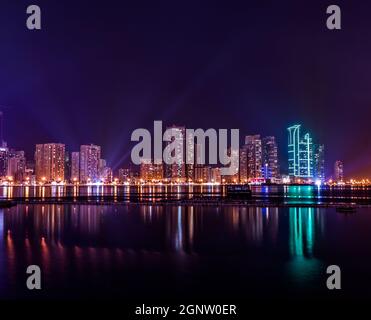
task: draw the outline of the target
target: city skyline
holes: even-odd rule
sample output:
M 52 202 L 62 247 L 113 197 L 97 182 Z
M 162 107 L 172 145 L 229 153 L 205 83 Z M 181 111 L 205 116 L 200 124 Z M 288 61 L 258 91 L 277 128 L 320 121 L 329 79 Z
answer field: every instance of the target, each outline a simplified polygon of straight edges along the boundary
M 293 182 L 310 181 L 314 183 L 322 183 L 333 180 L 343 182 L 344 178 L 343 163 L 340 159 L 335 161 L 331 174 L 325 175 L 325 145 L 313 141 L 311 133 L 300 134 L 301 124 L 288 127 L 288 155 L 284 165 L 279 160 L 280 149 L 274 136 L 263 137 L 259 134 L 238 136 L 243 142 L 235 155 L 239 160 L 238 172 L 232 175 L 224 175 L 220 173 L 221 164 L 198 163 L 202 157 L 208 158 L 208 152 L 204 155 L 200 154 L 202 146 L 197 143 L 191 149 L 186 143 L 186 126 L 167 126 L 167 129 L 176 130 L 181 136 L 176 135 L 182 144 L 183 150 L 176 150 L 176 163 L 170 165 L 165 162 L 158 164 L 154 163 L 154 154 L 151 153 L 151 158 L 145 159 L 133 170 L 129 170 L 126 182 L 135 179 L 133 171 L 140 175 L 135 178 L 148 182 L 160 182 L 165 181 L 179 183 L 191 182 L 196 183 L 208 182 L 229 183 L 250 183 L 273 182 L 282 183 L 288 177 Z M 46 183 L 67 181 L 72 183 L 79 182 L 83 184 L 100 181 L 109 182 L 118 181 L 122 182 L 123 171 L 129 168 L 133 164 L 113 170 L 109 163 L 102 157 L 102 147 L 94 144 L 80 146 L 79 151 L 69 151 L 68 146 L 62 143 L 55 143 L 35 144 L 34 159 L 27 158 L 23 150 L 19 151 L 8 147 L 6 142 L 2 141 L 3 146 L 0 151 L 0 176 L 4 179 L 10 179 L 17 182 L 30 181 Z M 195 160 L 194 164 L 181 163 L 183 154 L 189 153 L 192 149 Z M 1 111 L 1 129 L 3 124 L 3 115 Z M 170 142 L 164 142 L 164 146 L 168 146 Z
M 143 7 L 125 3 L 115 4 L 115 10 L 96 1 L 90 1 L 88 7 L 82 3 L 75 3 L 73 11 L 58 2 L 42 1 L 43 29 L 32 33 L 24 27 L 24 3 L 12 1 L 3 4 L 0 35 L 2 39 L 2 50 L 0 54 L 0 103 L 6 115 L 4 135 L 10 145 L 31 155 L 35 143 L 62 142 L 77 152 L 80 145 L 92 142 L 104 148 L 107 160 L 115 170 L 127 163 L 130 156 L 130 132 L 139 127 L 148 128 L 155 119 L 191 127 L 240 128 L 244 134 L 258 133 L 264 136 L 275 136 L 279 146 L 286 146 L 286 133 L 281 129 L 292 123 L 299 122 L 316 134 L 313 139 L 325 144 L 329 164 L 341 158 L 347 165 L 347 172 L 354 177 L 371 176 L 368 124 L 371 98 L 369 84 L 371 44 L 367 26 L 370 4 L 364 3 L 354 6 L 343 4 L 346 28 L 337 33 L 326 29 L 326 6 L 307 2 L 304 11 L 298 2 L 285 7 L 277 3 L 239 3 L 234 6 L 217 5 L 213 2 L 162 5 L 153 3 Z M 280 156 L 281 163 L 286 152 L 282 150 Z M 272 22 L 266 25 L 265 18 Z

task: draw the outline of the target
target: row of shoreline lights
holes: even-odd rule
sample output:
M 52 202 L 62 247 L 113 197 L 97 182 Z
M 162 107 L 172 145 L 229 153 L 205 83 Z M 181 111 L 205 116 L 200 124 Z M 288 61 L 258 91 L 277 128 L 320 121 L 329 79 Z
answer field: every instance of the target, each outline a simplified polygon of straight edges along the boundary
M 332 186 L 337 185 L 371 185 L 371 181 L 367 178 L 362 180 L 351 179 L 347 181 L 343 181 L 337 182 L 330 179 L 324 183 L 319 180 L 314 181 L 315 186 L 328 185 Z M 209 182 L 203 182 L 202 178 L 199 182 L 182 182 L 180 179 L 176 182 L 169 182 L 166 178 L 162 181 L 157 180 L 153 179 L 151 182 L 147 182 L 142 179 L 137 182 L 132 184 L 160 184 L 158 185 L 170 183 L 171 185 L 176 184 L 205 184 L 216 185 L 225 184 L 225 179 L 222 179 L 222 183 L 213 181 Z M 102 180 L 92 182 L 90 178 L 85 185 L 116 185 L 120 184 L 118 178 L 115 178 L 113 182 L 107 183 Z M 6 181 L 3 181 L 2 185 L 14 185 L 14 180 L 12 176 L 8 176 Z M 49 184 L 54 185 L 63 185 L 68 184 L 60 179 L 56 179 L 58 180 Z M 40 182 L 32 185 L 43 185 L 48 184 L 46 181 L 46 177 L 43 177 Z M 282 184 L 291 184 L 291 180 L 285 177 L 282 181 Z M 73 178 L 73 184 L 79 185 L 80 183 L 77 178 Z M 24 183 L 26 185 L 30 185 L 30 179 L 31 178 L 27 177 Z M 299 179 L 295 181 L 300 184 L 307 182 Z M 128 181 L 121 184 L 126 185 L 130 184 L 130 178 Z M 262 184 L 262 182 L 254 182 L 251 184 Z M 233 183 L 238 184 L 236 180 L 234 180 Z M 19 184 L 23 186 L 23 183 Z M 247 183 L 247 180 L 244 182 Z

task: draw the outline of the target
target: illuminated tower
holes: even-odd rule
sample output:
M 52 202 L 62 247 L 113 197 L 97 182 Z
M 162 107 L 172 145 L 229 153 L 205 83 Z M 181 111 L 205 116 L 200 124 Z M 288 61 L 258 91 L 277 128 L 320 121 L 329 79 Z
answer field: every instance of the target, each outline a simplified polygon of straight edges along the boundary
M 64 181 L 65 169 L 65 145 L 58 143 L 50 143 L 46 144 L 40 144 L 36 145 L 35 158 L 36 168 L 36 178 L 37 182 L 49 182 L 58 181 L 56 182 Z
M 313 145 L 312 138 L 308 132 L 302 138 L 300 131 L 301 125 L 294 125 L 287 129 L 289 134 L 288 139 L 288 155 L 289 175 L 293 177 L 304 178 L 313 178 Z
M 337 160 L 334 165 L 334 177 L 335 181 L 339 182 L 343 182 L 344 177 L 343 166 L 343 162 L 339 160 Z
M 247 183 L 248 181 L 248 165 L 247 150 L 247 146 L 245 145 L 240 148 L 239 157 L 239 182 L 242 183 Z
M 325 149 L 323 144 L 318 144 L 314 145 L 314 178 L 320 181 L 323 182 L 325 181 Z
M 176 145 L 177 149 L 173 151 L 172 158 L 175 158 L 175 163 L 171 164 L 165 164 L 165 177 L 169 179 L 174 182 L 185 182 L 187 178 L 186 171 L 186 167 L 184 159 L 185 155 L 185 147 L 186 149 L 185 140 L 185 134 L 186 132 L 185 127 L 176 126 L 167 127 L 167 130 L 170 129 L 172 130 L 172 136 L 173 134 L 172 140 L 166 143 L 167 146 L 175 141 L 176 141 Z M 192 164 L 192 168 L 188 168 L 192 171 L 189 175 L 189 179 L 193 179 L 193 165 Z
M 278 152 L 278 149 L 275 137 L 273 136 L 269 136 L 262 139 L 262 152 L 263 164 L 262 169 L 263 175 L 265 179 L 277 179 L 279 176 Z
M 140 169 L 140 178 L 145 182 L 157 182 L 162 180 L 163 176 L 163 168 L 162 164 L 155 164 L 149 159 L 143 159 L 141 160 Z
M 8 159 L 7 174 L 8 177 L 12 177 L 14 181 L 18 182 L 22 182 L 24 177 L 25 177 L 26 164 L 26 160 L 24 151 L 17 151 L 11 150 L 8 155 Z
M 261 135 L 250 135 L 245 137 L 245 144 L 247 152 L 247 175 L 250 180 L 256 178 L 261 178 L 262 158 L 262 142 L 260 136 Z
M 101 156 L 101 147 L 96 145 L 90 144 L 92 145 L 81 145 L 80 150 L 80 180 L 82 183 L 93 182 L 97 182 L 99 179 L 99 168 Z
M 71 180 L 72 182 L 76 182 L 80 180 L 80 153 L 78 152 L 72 152 L 71 155 Z
M 293 126 L 292 126 L 287 129 L 289 134 L 288 141 L 288 162 L 289 176 L 293 176 L 294 177 L 299 176 L 299 152 L 300 130 L 300 125 L 295 125 Z

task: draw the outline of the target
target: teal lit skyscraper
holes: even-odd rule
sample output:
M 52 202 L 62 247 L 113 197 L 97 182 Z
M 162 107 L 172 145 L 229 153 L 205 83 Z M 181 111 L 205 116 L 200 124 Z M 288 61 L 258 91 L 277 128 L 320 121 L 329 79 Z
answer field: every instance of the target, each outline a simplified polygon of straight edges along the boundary
M 300 132 L 301 125 L 293 125 L 288 128 L 288 155 L 289 175 L 293 177 L 304 178 L 313 178 L 313 143 L 311 135 L 307 132 L 303 137 Z

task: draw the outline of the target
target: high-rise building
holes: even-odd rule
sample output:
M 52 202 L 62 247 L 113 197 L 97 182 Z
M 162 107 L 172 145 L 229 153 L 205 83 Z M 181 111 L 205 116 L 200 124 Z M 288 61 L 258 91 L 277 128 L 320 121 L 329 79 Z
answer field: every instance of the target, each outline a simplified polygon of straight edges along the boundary
M 72 152 L 71 155 L 71 181 L 74 182 L 80 181 L 80 153 L 78 152 Z
M 334 166 L 334 180 L 338 182 L 343 182 L 344 178 L 343 166 L 343 162 L 339 160 L 336 160 Z
M 175 162 L 172 164 L 165 164 L 165 178 L 166 178 L 174 182 L 184 182 L 187 180 L 186 167 L 184 159 L 185 157 L 185 147 L 186 149 L 185 138 L 186 131 L 185 127 L 177 126 L 171 126 L 166 129 L 173 129 L 173 135 L 172 140 L 166 143 L 166 147 L 167 146 L 175 141 L 177 142 L 176 146 L 176 150 L 173 151 L 171 155 L 172 158 L 175 158 Z M 190 172 L 190 176 L 195 174 L 193 172 L 194 169 L 192 165 L 192 175 Z
M 8 177 L 10 177 L 16 182 L 21 182 L 24 180 L 25 176 L 26 164 L 26 160 L 24 151 L 17 151 L 11 150 L 8 155 L 8 160 L 7 173 Z
M 242 183 L 247 183 L 248 181 L 248 150 L 247 145 L 245 145 L 240 148 L 239 159 L 239 182 Z
M 315 144 L 314 147 L 314 170 L 313 174 L 315 179 L 320 181 L 323 182 L 325 181 L 325 148 L 323 144 Z
M 262 173 L 264 178 L 267 179 L 278 179 L 279 177 L 279 172 L 278 153 L 278 149 L 275 137 L 273 136 L 269 136 L 262 139 Z
M 145 182 L 154 182 L 161 181 L 163 178 L 163 168 L 162 164 L 154 164 L 150 159 L 146 160 L 143 159 L 140 166 L 140 178 Z
M 120 168 L 118 172 L 119 178 L 119 182 L 122 183 L 126 183 L 131 181 L 133 175 L 130 169 L 128 168 Z
M 204 151 L 201 145 L 202 144 L 196 143 L 194 149 L 195 153 L 194 158 L 195 162 L 194 167 L 194 180 L 196 183 L 200 183 L 203 182 L 203 169 L 202 169 L 205 164 L 201 164 L 202 158 L 206 159 L 205 158 L 205 156 L 203 153 Z
M 239 150 L 233 150 L 230 148 L 228 148 L 227 153 L 227 154 L 231 159 L 231 161 L 235 162 L 237 165 L 237 172 L 233 173 L 235 174 L 224 175 L 221 177 L 223 182 L 227 184 L 234 184 L 239 183 L 239 168 L 240 170 L 239 163 Z
M 49 182 L 58 181 L 56 182 L 64 181 L 65 175 L 65 145 L 60 143 L 49 143 L 47 144 L 40 144 L 36 145 L 35 157 L 36 181 L 39 182 Z
M 80 150 L 80 180 L 82 183 L 95 182 L 99 181 L 100 175 L 99 168 L 100 170 L 101 151 L 101 147 L 96 145 L 90 144 L 92 145 L 81 145 Z
M 0 147 L 0 177 L 2 178 L 6 177 L 8 169 L 8 160 L 9 152 L 8 148 L 4 147 Z
M 308 132 L 302 137 L 300 131 L 302 125 L 294 125 L 287 129 L 289 134 L 288 141 L 288 153 L 289 175 L 293 177 L 300 178 L 313 178 L 314 174 L 313 169 L 313 145 L 312 138 Z
M 106 166 L 102 168 L 100 172 L 100 180 L 104 182 L 105 183 L 111 183 L 113 180 L 113 171 L 110 167 Z
M 67 181 L 71 176 L 71 161 L 71 157 L 70 153 L 66 150 L 65 151 L 65 160 L 64 162 L 65 166 L 64 173 Z
M 221 172 L 220 168 L 216 167 L 211 169 L 211 182 L 216 183 L 221 183 Z
M 261 178 L 262 174 L 261 170 L 262 166 L 262 142 L 260 136 L 261 135 L 249 135 L 245 137 L 245 142 L 247 153 L 247 175 L 249 180 L 252 180 L 257 178 Z

